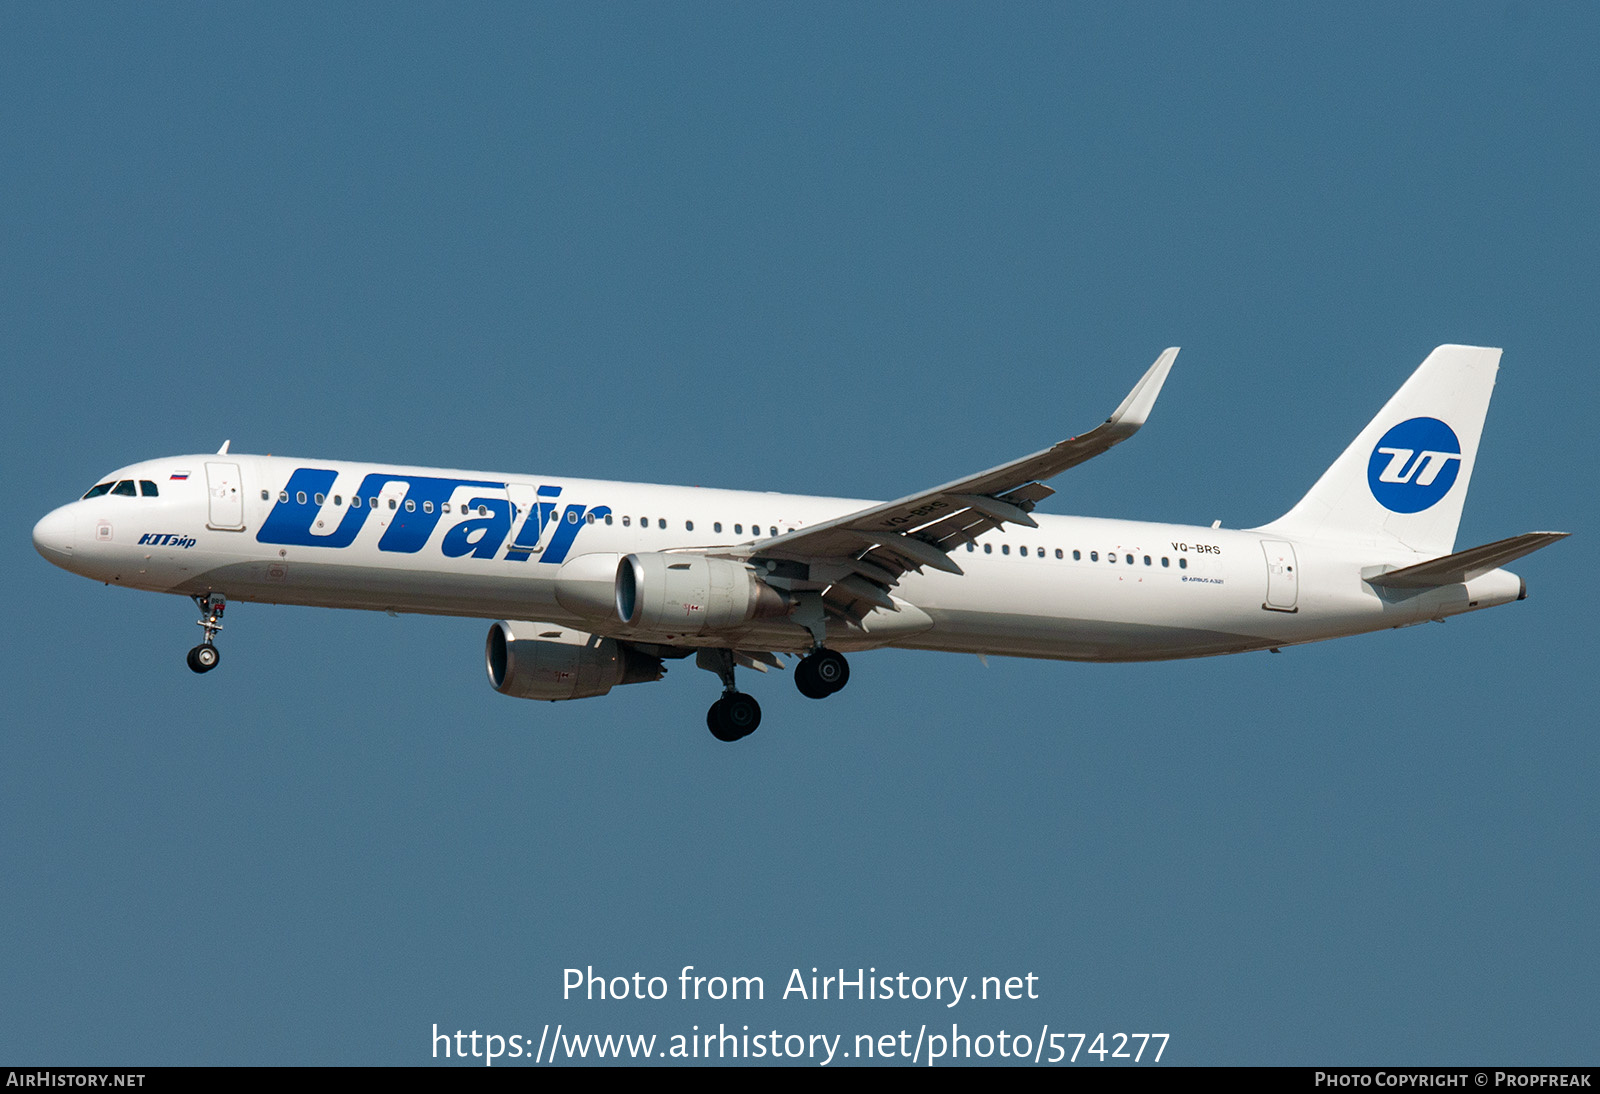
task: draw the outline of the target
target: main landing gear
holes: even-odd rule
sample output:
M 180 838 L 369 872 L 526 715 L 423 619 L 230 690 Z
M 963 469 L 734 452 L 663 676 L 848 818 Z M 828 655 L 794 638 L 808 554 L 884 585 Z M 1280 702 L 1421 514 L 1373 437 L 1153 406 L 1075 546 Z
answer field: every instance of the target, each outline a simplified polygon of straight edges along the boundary
M 215 636 L 222 628 L 222 619 L 226 605 L 223 594 L 211 593 L 191 596 L 201 613 L 201 619 L 196 623 L 203 628 L 204 635 L 202 643 L 189 651 L 186 658 L 189 668 L 197 674 L 209 672 L 216 667 L 220 659 L 220 653 L 214 643 Z
M 794 679 L 798 689 L 806 698 L 819 699 L 824 698 L 840 690 L 847 684 L 849 677 L 849 666 L 844 656 L 833 650 L 819 647 L 800 661 L 796 667 Z
M 761 717 L 760 706 L 753 697 L 737 690 L 734 675 L 734 655 L 732 650 L 703 649 L 697 652 L 697 665 L 718 675 L 724 686 L 723 695 L 707 711 L 707 726 L 715 738 L 724 742 L 733 742 L 749 735 L 759 726 Z
M 732 742 L 749 735 L 759 726 L 761 715 L 759 704 L 751 695 L 737 691 L 728 691 L 711 706 L 707 713 L 707 725 L 714 737 L 723 742 Z
M 696 654 L 699 667 L 716 673 L 723 682 L 724 693 L 708 710 L 706 718 L 708 729 L 718 741 L 733 742 L 747 736 L 759 726 L 761 718 L 760 706 L 754 697 L 737 690 L 734 675 L 736 656 L 733 650 L 702 649 Z M 849 679 L 849 666 L 845 658 L 835 651 L 819 647 L 799 662 L 795 672 L 796 685 L 803 695 L 815 699 L 824 698 L 843 688 Z M 752 662 L 749 655 L 738 655 L 748 667 Z

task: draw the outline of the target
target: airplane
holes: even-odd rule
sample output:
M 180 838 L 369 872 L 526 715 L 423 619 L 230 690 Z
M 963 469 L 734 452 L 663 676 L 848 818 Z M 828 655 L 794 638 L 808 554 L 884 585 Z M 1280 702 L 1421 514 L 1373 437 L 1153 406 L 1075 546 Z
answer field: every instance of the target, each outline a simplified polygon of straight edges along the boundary
M 796 658 L 795 686 L 813 700 L 836 694 L 851 676 L 845 653 L 890 647 L 1091 662 L 1149 661 L 1259 651 L 1425 622 L 1526 598 L 1525 582 L 1500 567 L 1567 535 L 1536 531 L 1456 552 L 1454 543 L 1499 362 L 1500 349 L 1447 345 L 1436 348 L 1297 504 L 1275 522 L 1242 530 L 1037 514 L 1051 478 L 1122 443 L 1145 423 L 1179 350 L 1163 351 L 1111 416 L 1087 432 L 986 471 L 888 502 L 235 454 L 226 441 L 216 453 L 152 459 L 111 471 L 78 499 L 45 515 L 32 530 L 35 549 L 55 566 L 109 584 L 189 596 L 199 608 L 203 639 L 186 657 L 196 674 L 218 667 L 217 636 L 229 601 L 244 601 L 491 618 L 484 660 L 491 685 L 506 696 L 553 701 L 603 696 L 616 686 L 662 679 L 666 662 L 692 656 L 724 686 L 705 721 L 720 742 L 745 738 L 760 725 L 760 704 L 736 686 L 735 669 L 784 668 L 779 654 Z

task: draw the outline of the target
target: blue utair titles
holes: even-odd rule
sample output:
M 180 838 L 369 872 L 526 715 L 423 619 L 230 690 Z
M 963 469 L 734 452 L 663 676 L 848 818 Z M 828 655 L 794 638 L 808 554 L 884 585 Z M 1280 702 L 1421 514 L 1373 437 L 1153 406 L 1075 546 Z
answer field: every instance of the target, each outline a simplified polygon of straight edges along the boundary
M 494 558 L 509 535 L 512 540 L 504 556 L 509 561 L 525 562 L 545 542 L 537 561 L 557 565 L 565 560 L 579 531 L 590 521 L 609 516 L 610 507 L 570 504 L 559 510 L 560 486 L 538 486 L 536 504 L 529 506 L 515 535 L 511 535 L 516 516 L 504 482 L 381 473 L 368 473 L 334 531 L 315 535 L 312 526 L 324 507 L 310 499 L 330 492 L 338 473 L 331 469 L 297 468 L 257 533 L 257 542 L 341 549 L 353 543 L 386 486 L 394 482 L 406 487 L 378 544 L 379 551 L 414 554 L 424 548 L 445 515 L 444 507 L 460 488 L 496 492 L 466 498 L 460 519 L 446 530 L 439 547 L 446 557 Z

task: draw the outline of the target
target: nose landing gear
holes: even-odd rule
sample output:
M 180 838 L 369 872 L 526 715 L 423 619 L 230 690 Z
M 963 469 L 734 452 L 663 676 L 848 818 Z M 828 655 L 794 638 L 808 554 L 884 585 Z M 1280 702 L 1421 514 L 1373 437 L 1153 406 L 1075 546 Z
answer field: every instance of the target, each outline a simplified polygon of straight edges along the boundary
M 221 593 L 191 596 L 201 613 L 201 619 L 196 622 L 204 630 L 203 642 L 189 651 L 186 658 L 189 668 L 197 674 L 209 672 L 216 667 L 220 659 L 220 653 L 214 643 L 215 636 L 222 628 L 222 619 L 226 606 L 225 598 Z

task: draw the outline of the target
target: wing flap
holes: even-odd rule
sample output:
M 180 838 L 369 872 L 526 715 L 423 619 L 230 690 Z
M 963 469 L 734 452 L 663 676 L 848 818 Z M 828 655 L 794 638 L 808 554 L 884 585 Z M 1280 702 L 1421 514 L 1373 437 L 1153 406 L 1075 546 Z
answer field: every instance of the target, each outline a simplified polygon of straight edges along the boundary
M 753 669 L 765 673 L 769 667 L 782 670 L 786 668 L 773 652 L 757 650 L 737 649 L 732 651 L 735 663 L 742 667 Z

